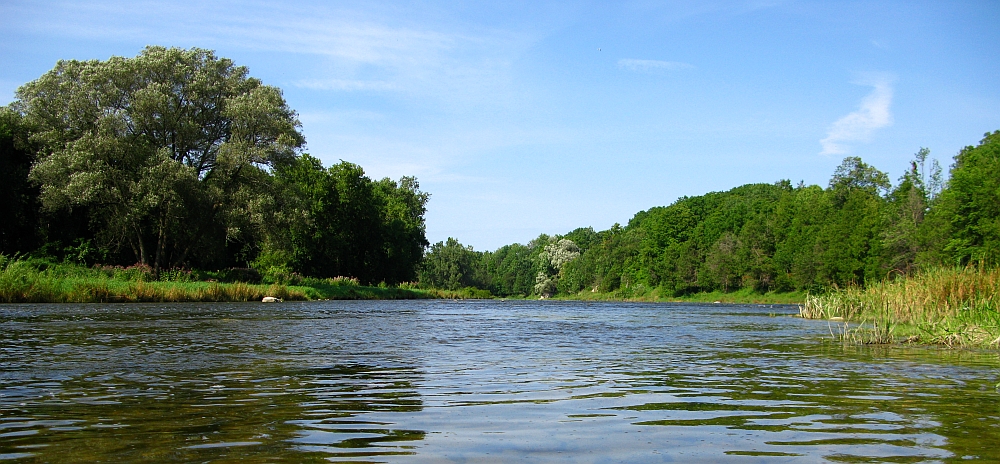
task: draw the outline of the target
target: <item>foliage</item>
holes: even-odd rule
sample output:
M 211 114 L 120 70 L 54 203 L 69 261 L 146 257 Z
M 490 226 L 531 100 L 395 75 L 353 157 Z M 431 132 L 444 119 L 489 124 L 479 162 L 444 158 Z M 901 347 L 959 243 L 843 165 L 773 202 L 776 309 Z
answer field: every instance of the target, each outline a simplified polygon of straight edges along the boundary
M 81 264 L 136 265 L 149 267 L 154 277 L 179 269 L 243 269 L 241 279 L 286 283 L 302 280 L 304 274 L 319 278 L 349 276 L 364 283 L 413 281 L 426 245 L 424 219 L 429 194 L 420 191 L 416 178 L 370 180 L 359 166 L 343 162 L 325 169 L 317 159 L 299 152 L 304 143 L 296 113 L 288 107 L 279 90 L 248 76 L 248 70 L 207 50 L 148 47 L 134 58 L 113 57 L 105 61 L 59 61 L 51 71 L 18 89 L 16 101 L 0 111 L 0 212 L 11 220 L 0 226 L 0 252 L 25 254 Z
M 892 328 L 910 329 L 912 340 L 921 338 L 929 342 L 950 345 L 972 345 L 1000 347 L 1000 269 L 983 270 L 970 267 L 957 268 L 933 268 L 905 278 L 884 281 L 870 285 L 866 288 L 853 287 L 825 295 L 808 297 L 801 310 L 802 317 L 877 322 L 889 333 L 879 340 L 891 342 Z
M 419 190 L 419 183 L 413 177 L 404 177 L 398 182 L 387 179 L 375 182 L 368 178 L 360 166 L 345 162 L 324 169 L 320 161 L 308 155 L 304 155 L 280 167 L 276 173 L 277 183 L 297 202 L 288 208 L 299 213 L 289 228 L 289 233 L 272 234 L 256 263 L 257 267 L 279 273 L 292 269 L 311 276 L 354 276 L 367 284 L 382 281 L 393 284 L 414 280 L 426 245 L 424 215 L 429 195 Z
M 33 161 L 32 150 L 28 139 L 30 132 L 21 115 L 9 108 L 0 108 L 0 215 L 3 219 L 0 223 L 0 253 L 24 253 L 34 250 L 39 244 L 39 214 L 38 189 L 28 182 L 28 174 Z
M 551 237 L 543 247 L 537 258 L 539 270 L 535 277 L 534 293 L 546 297 L 556 293 L 561 271 L 564 266 L 580 256 L 580 248 L 570 239 Z
M 357 279 L 344 277 L 324 278 L 300 277 L 292 283 L 247 283 L 249 269 L 233 269 L 210 273 L 177 269 L 160 272 L 157 277 L 150 266 L 138 265 L 128 267 L 112 266 L 87 267 L 70 263 L 58 263 L 39 258 L 23 259 L 0 254 L 0 303 L 27 302 L 163 302 L 194 301 L 259 301 L 265 296 L 273 296 L 288 300 L 325 299 L 404 299 L 427 298 L 478 298 L 489 297 L 488 292 L 472 289 L 465 289 L 455 292 L 438 292 L 399 287 L 362 287 Z
M 533 257 L 533 249 L 518 243 L 506 245 L 493 252 L 484 252 L 479 260 L 482 266 L 481 274 L 485 275 L 488 284 L 487 288 L 495 295 L 504 296 L 527 296 L 531 294 L 535 285 L 536 269 L 537 264 Z
M 947 186 L 941 194 L 940 214 L 946 218 L 950 235 L 944 246 L 946 256 L 954 263 L 961 265 L 981 261 L 990 265 L 1000 264 L 1000 173 L 1000 131 L 986 134 L 978 146 L 964 148 L 956 155 Z
M 463 246 L 456 239 L 449 237 L 446 242 L 439 242 L 431 246 L 425 257 L 419 273 L 421 283 L 429 287 L 450 290 L 457 290 L 467 287 L 485 288 L 489 285 L 484 281 L 479 261 L 483 254 L 477 252 L 470 246 Z
M 771 184 L 747 184 L 727 191 L 682 198 L 670 205 L 639 212 L 623 227 L 617 224 L 604 232 L 582 227 L 562 236 L 541 236 L 525 245 L 511 244 L 492 252 L 458 251 L 458 241 L 448 259 L 438 247 L 426 255 L 429 261 L 451 263 L 452 276 L 476 276 L 450 281 L 420 275 L 425 285 L 477 285 L 501 296 L 570 295 L 579 298 L 681 298 L 700 293 L 724 294 L 749 291 L 761 295 L 777 292 L 823 294 L 838 289 L 875 285 L 890 276 L 913 274 L 949 262 L 995 264 L 1000 252 L 1000 176 L 1000 132 L 989 134 L 979 146 L 965 148 L 956 158 L 949 181 L 944 181 L 941 168 L 926 149 L 920 149 L 895 187 L 889 181 L 888 175 L 856 157 L 848 157 L 837 167 L 826 188 L 782 181 Z
M 148 47 L 136 58 L 113 57 L 106 61 L 60 61 L 52 71 L 18 89 L 15 107 L 33 128 L 31 139 L 41 147 L 30 177 L 41 186 L 40 201 L 49 211 L 88 206 L 105 242 L 131 248 L 137 262 L 151 265 L 155 270 L 210 257 L 228 241 L 248 241 L 267 218 L 268 175 L 265 168 L 293 157 L 303 142 L 294 111 L 288 108 L 279 90 L 247 76 L 247 70 L 206 50 Z
M 898 184 L 887 197 L 886 224 L 882 232 L 886 264 L 892 269 L 905 274 L 911 273 L 915 268 L 918 255 L 922 248 L 920 232 L 924 221 L 929 202 L 933 200 L 937 189 L 928 184 L 935 184 L 935 178 L 940 178 L 940 168 L 934 163 L 931 182 L 927 182 L 924 173 L 924 166 L 929 150 L 923 147 L 916 155 L 909 169 L 900 179 Z

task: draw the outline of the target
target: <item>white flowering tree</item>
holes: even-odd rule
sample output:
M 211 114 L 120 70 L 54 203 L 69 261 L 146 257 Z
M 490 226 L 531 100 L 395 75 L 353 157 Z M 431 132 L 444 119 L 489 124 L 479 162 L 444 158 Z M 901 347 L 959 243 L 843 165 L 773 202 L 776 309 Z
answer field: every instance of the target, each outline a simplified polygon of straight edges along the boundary
M 555 293 L 561 269 L 566 264 L 572 261 L 580 256 L 580 249 L 574 242 L 568 239 L 557 239 L 553 238 L 550 243 L 544 246 L 543 251 L 539 254 L 538 258 L 541 269 L 536 276 L 536 283 L 534 287 L 535 293 L 543 297 L 548 297 Z

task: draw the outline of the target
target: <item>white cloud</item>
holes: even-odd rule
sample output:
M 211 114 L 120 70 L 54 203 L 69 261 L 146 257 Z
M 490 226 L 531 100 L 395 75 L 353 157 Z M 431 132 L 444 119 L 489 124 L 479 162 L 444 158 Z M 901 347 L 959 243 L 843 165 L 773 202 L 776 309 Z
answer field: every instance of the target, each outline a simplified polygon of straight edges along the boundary
M 670 61 L 631 59 L 622 59 L 618 61 L 618 67 L 632 71 L 674 70 L 685 69 L 691 69 L 696 66 L 687 63 Z
M 17 21 L 0 26 L 0 33 L 12 29 L 33 34 L 94 40 L 200 47 L 221 50 L 224 57 L 236 50 L 294 55 L 300 57 L 305 66 L 289 69 L 289 84 L 315 90 L 355 91 L 390 91 L 447 107 L 460 108 L 470 104 L 502 106 L 511 102 L 511 64 L 541 36 L 541 32 L 495 28 L 462 21 L 449 21 L 440 11 L 415 5 L 377 5 L 363 0 L 355 2 L 242 2 L 226 0 L 215 2 L 178 1 L 167 3 L 150 0 L 110 0 L 101 3 L 42 0 L 16 5 Z M 139 50 L 122 53 L 128 56 Z
M 361 91 L 366 90 L 380 91 L 393 90 L 397 88 L 394 84 L 383 81 L 350 80 L 346 79 L 304 79 L 292 83 L 297 87 L 315 90 Z
M 839 119 L 829 127 L 826 138 L 820 141 L 823 148 L 821 155 L 836 155 L 849 153 L 851 149 L 848 145 L 852 142 L 868 142 L 875 130 L 889 126 L 893 123 L 893 118 L 890 108 L 893 96 L 892 79 L 889 75 L 880 74 L 871 76 L 854 82 L 855 84 L 872 86 L 874 90 L 862 99 L 859 109 Z

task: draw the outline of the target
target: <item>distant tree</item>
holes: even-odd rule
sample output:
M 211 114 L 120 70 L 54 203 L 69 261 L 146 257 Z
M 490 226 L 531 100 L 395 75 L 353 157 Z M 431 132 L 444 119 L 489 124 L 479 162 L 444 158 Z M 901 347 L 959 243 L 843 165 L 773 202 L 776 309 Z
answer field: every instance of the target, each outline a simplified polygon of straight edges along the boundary
M 591 227 L 582 228 L 582 227 L 573 230 L 561 237 L 570 240 L 578 246 L 581 253 L 585 252 L 589 248 L 600 241 L 600 235 Z
M 154 270 L 212 257 L 233 242 L 250 243 L 268 218 L 273 201 L 268 170 L 293 158 L 303 142 L 295 112 L 288 108 L 279 90 L 248 76 L 247 70 L 206 50 L 148 47 L 135 58 L 113 57 L 106 61 L 59 61 L 54 69 L 19 89 L 13 106 L 35 130 L 31 140 L 41 147 L 30 177 L 40 185 L 42 206 L 50 210 L 87 206 L 106 243 L 129 246 L 137 261 L 153 266 Z
M 822 262 L 819 255 L 822 250 L 819 245 L 819 239 L 832 213 L 833 208 L 830 195 L 820 187 L 815 185 L 810 186 L 800 185 L 780 198 L 774 214 L 777 232 L 773 265 L 776 271 L 776 287 L 787 290 L 800 289 L 820 291 L 830 283 L 819 276 Z
M 539 269 L 535 277 L 534 293 L 538 295 L 549 296 L 556 292 L 561 270 L 567 264 L 580 257 L 580 248 L 572 241 L 564 238 L 560 239 L 553 237 L 543 247 L 537 258 Z
M 495 251 L 482 253 L 481 261 L 484 273 L 488 276 L 489 289 L 494 295 L 503 296 L 526 296 L 532 293 L 536 276 L 536 263 L 532 257 L 533 249 L 519 243 L 514 243 L 500 248 Z
M 481 254 L 474 251 L 471 246 L 464 246 L 455 239 L 449 237 L 446 242 L 439 242 L 432 245 L 426 254 L 419 272 L 419 280 L 421 284 L 431 287 L 453 290 L 470 287 L 486 288 L 484 277 L 480 264 Z

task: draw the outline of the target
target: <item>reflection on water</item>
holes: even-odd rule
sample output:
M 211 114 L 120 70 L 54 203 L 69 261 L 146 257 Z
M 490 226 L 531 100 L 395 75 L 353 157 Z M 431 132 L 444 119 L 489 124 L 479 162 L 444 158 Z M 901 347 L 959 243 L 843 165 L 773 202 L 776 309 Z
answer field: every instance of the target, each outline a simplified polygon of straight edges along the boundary
M 911 462 L 974 459 L 1000 462 L 1000 401 L 997 353 L 898 347 L 853 347 L 831 342 L 827 323 L 787 317 L 795 307 L 551 302 L 430 302 L 321 302 L 281 304 L 63 305 L 0 305 L 0 458 L 17 462 L 166 461 L 509 461 L 718 461 L 775 462 L 856 461 Z

